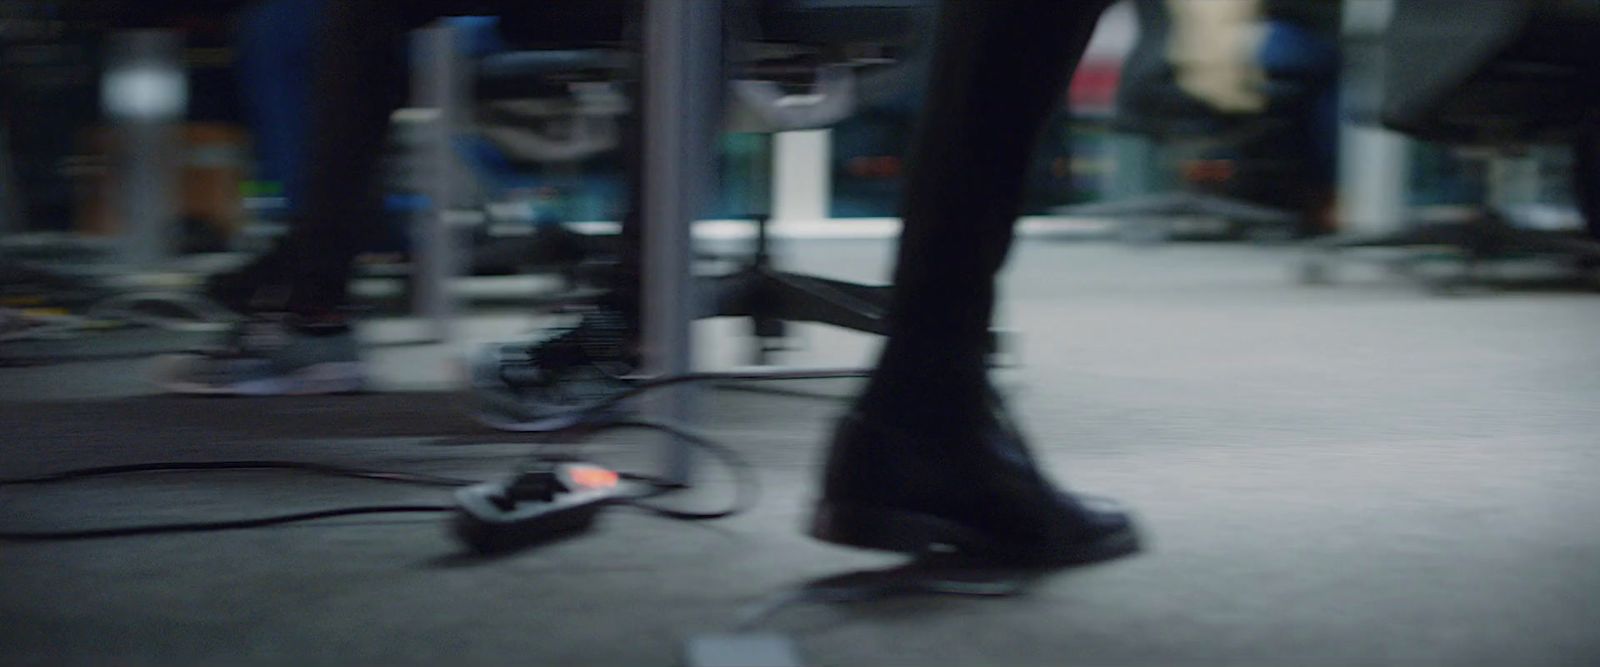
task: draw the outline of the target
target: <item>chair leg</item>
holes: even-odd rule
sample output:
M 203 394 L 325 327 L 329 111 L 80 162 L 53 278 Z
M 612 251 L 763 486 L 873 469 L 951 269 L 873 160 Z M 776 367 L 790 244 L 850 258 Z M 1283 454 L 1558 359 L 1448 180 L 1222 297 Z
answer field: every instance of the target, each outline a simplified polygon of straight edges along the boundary
M 887 334 L 885 315 L 888 288 L 866 286 L 810 276 L 773 271 L 764 271 L 757 274 L 758 285 L 756 298 L 765 303 L 758 303 L 758 317 L 786 321 L 797 321 L 823 323 L 868 333 Z
M 809 285 L 819 290 L 835 292 L 842 295 L 846 295 L 856 303 L 849 304 L 858 310 L 880 312 L 886 308 L 892 291 L 892 285 L 870 285 L 788 272 L 768 270 L 764 272 L 780 283 L 792 283 Z
M 1403 229 L 1392 232 L 1373 234 L 1358 234 L 1338 235 L 1317 240 L 1311 244 L 1313 248 L 1326 251 L 1335 251 L 1345 249 L 1439 245 L 1455 246 L 1464 248 L 1478 245 L 1475 239 L 1484 235 L 1485 231 L 1478 221 L 1462 221 L 1412 224 Z
M 1314 252 L 1301 267 L 1301 281 L 1307 284 L 1325 284 L 1331 281 L 1331 269 L 1339 251 L 1364 248 L 1444 246 L 1459 249 L 1463 254 L 1464 264 L 1461 274 L 1440 283 L 1446 289 L 1453 289 L 1477 281 L 1481 270 L 1493 262 L 1523 255 L 1536 255 L 1569 259 L 1583 267 L 1600 265 L 1600 242 L 1569 233 L 1515 227 L 1495 214 L 1469 221 L 1417 224 L 1393 233 L 1369 235 L 1343 235 L 1320 240 L 1310 245 Z
M 1542 230 L 1530 230 L 1516 229 L 1509 232 L 1503 242 L 1503 251 L 1514 253 L 1526 253 L 1561 256 L 1570 258 L 1579 262 L 1590 263 L 1600 261 L 1600 241 L 1567 233 Z
M 1372 248 L 1405 248 L 1421 246 L 1448 246 L 1469 248 L 1480 244 L 1472 239 L 1485 233 L 1480 229 L 1474 230 L 1471 222 L 1413 223 L 1402 229 L 1391 232 L 1364 234 L 1343 234 L 1316 239 L 1307 245 L 1309 253 L 1298 269 L 1300 283 L 1308 285 L 1325 285 L 1334 282 L 1335 267 L 1339 260 L 1341 251 Z

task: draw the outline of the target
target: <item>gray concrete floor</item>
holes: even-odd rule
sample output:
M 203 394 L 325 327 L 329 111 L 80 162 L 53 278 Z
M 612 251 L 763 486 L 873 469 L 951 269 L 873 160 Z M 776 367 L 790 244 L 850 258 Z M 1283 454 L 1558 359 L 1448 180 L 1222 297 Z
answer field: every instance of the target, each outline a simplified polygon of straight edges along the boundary
M 809 664 L 1006 665 L 1590 665 L 1600 663 L 1600 393 L 1600 301 L 1593 294 L 1513 290 L 1439 298 L 1403 282 L 1369 277 L 1322 289 L 1292 283 L 1292 250 L 1227 246 L 1129 247 L 1028 241 L 1014 257 L 1004 315 L 1022 365 L 1000 375 L 1044 462 L 1074 487 L 1123 499 L 1139 512 L 1150 548 L 1134 559 L 1037 578 L 1018 596 L 996 599 L 913 597 L 788 607 L 760 627 L 794 636 Z M 755 462 L 766 491 L 754 512 L 725 522 L 687 526 L 618 510 L 590 535 L 491 561 L 462 557 L 436 518 L 341 520 L 249 532 L 51 544 L 0 544 L 0 664 L 673 664 L 685 637 L 730 629 L 741 612 L 805 583 L 845 572 L 894 568 L 900 559 L 825 546 L 800 535 L 828 421 L 853 388 L 848 380 L 793 384 L 794 396 L 721 388 L 705 390 L 699 422 Z M 140 379 L 137 352 L 163 344 L 143 337 L 93 361 L 0 370 L 1 475 L 17 475 L 73 466 L 161 459 L 289 458 L 479 476 L 499 474 L 527 445 L 472 425 L 454 388 L 454 358 L 473 341 L 509 336 L 537 323 L 527 318 L 473 318 L 455 346 L 407 345 L 411 324 L 380 321 L 365 329 L 385 394 L 315 399 L 202 400 L 155 397 Z M 69 486 L 0 489 L 0 527 L 29 529 L 258 514 L 354 503 L 439 500 L 432 490 L 264 473 L 110 479 Z M 882 277 L 888 245 L 873 241 L 790 243 L 797 267 L 849 278 Z M 870 357 L 871 338 L 808 327 L 797 363 L 858 363 Z M 589 457 L 626 468 L 653 465 L 651 440 L 635 434 L 606 434 L 582 448 Z M 701 324 L 701 354 L 711 366 L 738 361 L 743 348 L 732 323 Z M 714 503 L 725 475 L 707 470 L 703 502 Z

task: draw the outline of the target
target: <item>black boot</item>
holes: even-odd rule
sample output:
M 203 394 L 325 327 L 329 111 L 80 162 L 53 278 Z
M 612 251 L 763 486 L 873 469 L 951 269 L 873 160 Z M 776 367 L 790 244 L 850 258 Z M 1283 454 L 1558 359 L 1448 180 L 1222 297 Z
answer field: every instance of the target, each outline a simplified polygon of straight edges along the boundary
M 810 527 L 810 534 L 823 541 L 864 548 L 913 553 L 948 551 L 979 560 L 1027 566 L 1064 566 L 1112 559 L 1139 551 L 1139 541 L 1130 516 L 1111 501 L 1074 496 L 1058 489 L 1041 474 L 996 394 L 988 390 L 980 408 L 958 421 L 929 426 L 884 417 L 869 406 L 850 412 L 838 425 L 826 466 L 823 492 Z

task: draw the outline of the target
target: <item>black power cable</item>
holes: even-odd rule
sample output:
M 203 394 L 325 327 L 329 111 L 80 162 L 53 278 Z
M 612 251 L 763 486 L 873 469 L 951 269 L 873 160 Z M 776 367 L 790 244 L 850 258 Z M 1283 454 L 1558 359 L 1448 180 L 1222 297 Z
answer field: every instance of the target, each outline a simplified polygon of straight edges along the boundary
M 109 476 L 155 472 L 238 470 L 287 470 L 307 472 L 323 475 L 355 478 L 426 486 L 453 487 L 473 484 L 475 480 L 444 477 L 418 473 L 389 471 L 298 461 L 272 460 L 237 460 L 233 461 L 157 462 L 80 468 L 21 478 L 0 478 L 0 486 L 49 484 Z
M 621 403 L 648 392 L 675 385 L 715 381 L 762 381 L 859 378 L 869 376 L 870 370 L 857 368 L 779 371 L 739 371 L 697 372 L 678 375 L 654 377 L 619 376 L 615 378 L 633 383 L 627 389 L 587 405 L 553 414 L 541 422 L 553 421 L 565 417 L 575 418 L 572 425 L 553 429 L 541 426 L 528 426 L 511 423 L 494 423 L 494 428 L 512 432 L 554 433 L 609 423 L 611 416 L 607 411 Z
M 649 491 L 623 500 L 629 505 L 664 518 L 687 521 L 704 521 L 730 517 L 746 511 L 756 503 L 760 487 L 751 466 L 733 450 L 682 425 L 663 421 L 606 418 L 602 421 L 581 419 L 571 426 L 556 431 L 590 435 L 608 430 L 628 428 L 654 430 L 668 433 L 720 460 L 734 475 L 735 497 L 726 509 L 711 511 L 683 510 L 646 501 L 685 488 L 660 477 L 624 472 L 622 478 L 649 486 Z M 240 460 L 232 461 L 158 462 L 79 468 L 28 477 L 0 478 L 0 486 L 40 485 L 124 474 L 237 470 L 287 470 L 324 475 L 447 488 L 467 486 L 477 481 L 409 472 L 389 471 L 298 461 L 270 460 Z M 0 531 L 0 541 L 54 541 L 237 530 L 355 515 L 447 512 L 455 509 L 454 505 L 399 504 L 344 507 L 244 519 L 158 524 L 62 531 Z M 635 396 L 667 386 L 705 381 L 822 379 L 864 376 L 864 370 L 843 369 L 782 372 L 711 372 L 643 379 L 622 393 L 572 411 L 580 417 L 590 417 Z
M 25 532 L 8 531 L 0 532 L 0 541 L 28 542 L 47 541 L 61 541 L 181 533 L 212 532 L 256 528 L 337 517 L 358 515 L 449 512 L 455 509 L 454 505 L 396 504 L 346 507 L 243 519 L 199 522 L 183 522 L 80 530 Z
M 287 470 L 334 476 L 435 487 L 458 487 L 476 483 L 470 480 L 407 472 L 388 471 L 299 461 L 264 460 L 233 461 L 159 462 L 79 468 L 29 477 L 0 479 L 0 486 L 44 485 L 111 476 L 142 473 L 244 470 Z M 60 531 L 0 531 L 0 541 L 29 542 L 77 540 L 182 533 L 210 532 L 256 528 L 345 516 L 380 514 L 437 513 L 455 509 L 448 505 L 397 504 L 344 507 L 268 516 L 229 520 L 182 522 Z
M 686 521 L 701 521 L 725 518 L 742 513 L 755 505 L 759 496 L 759 484 L 750 465 L 731 449 L 680 425 L 659 421 L 625 419 L 607 422 L 588 429 L 588 433 L 627 428 L 653 430 L 668 433 L 718 458 L 734 475 L 735 498 L 726 509 L 712 511 L 692 511 L 658 505 L 644 500 L 680 490 L 683 486 L 658 477 L 626 472 L 621 475 L 624 479 L 647 484 L 652 491 L 624 500 L 627 504 L 661 517 Z

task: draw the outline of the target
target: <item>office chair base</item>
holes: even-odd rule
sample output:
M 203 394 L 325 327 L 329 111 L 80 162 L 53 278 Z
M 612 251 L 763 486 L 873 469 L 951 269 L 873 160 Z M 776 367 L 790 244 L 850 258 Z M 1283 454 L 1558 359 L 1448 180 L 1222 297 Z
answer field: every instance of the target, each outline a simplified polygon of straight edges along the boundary
M 1352 234 L 1324 238 L 1311 244 L 1311 254 L 1298 266 L 1298 281 L 1307 285 L 1326 285 L 1335 283 L 1338 266 L 1353 251 L 1372 249 L 1408 250 L 1406 254 L 1384 260 L 1391 273 L 1423 283 L 1434 293 L 1448 294 L 1496 284 L 1495 269 L 1515 261 L 1540 258 L 1570 265 L 1572 278 L 1579 284 L 1595 285 L 1600 274 L 1600 242 L 1581 233 L 1519 228 L 1498 215 L 1490 213 L 1472 220 L 1413 224 L 1400 231 L 1384 234 Z M 1426 271 L 1427 263 L 1446 258 L 1456 265 L 1456 270 L 1442 273 Z
M 1294 236 L 1301 224 L 1301 216 L 1289 211 L 1240 200 L 1193 192 L 1168 192 L 1106 202 L 1091 203 L 1056 208 L 1053 212 L 1064 215 L 1115 219 L 1119 222 L 1118 239 L 1130 243 L 1157 243 L 1179 238 L 1246 239 L 1265 242 L 1286 240 Z

